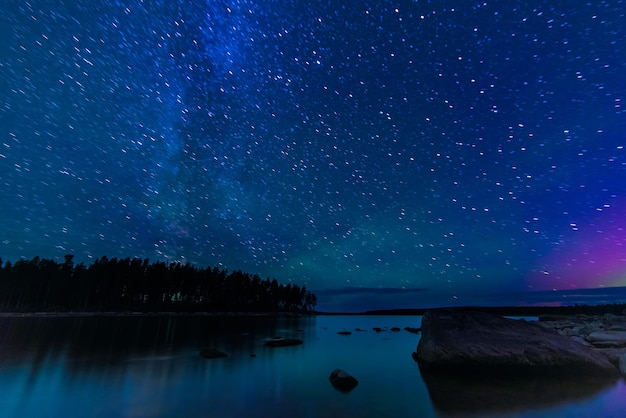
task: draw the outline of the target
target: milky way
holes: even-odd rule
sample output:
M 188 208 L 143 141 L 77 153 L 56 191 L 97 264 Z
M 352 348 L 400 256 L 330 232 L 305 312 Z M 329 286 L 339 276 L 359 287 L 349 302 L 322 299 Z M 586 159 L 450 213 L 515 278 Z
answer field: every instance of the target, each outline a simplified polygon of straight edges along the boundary
M 85 263 L 99 256 L 139 257 L 237 269 L 304 284 L 313 289 L 360 287 L 444 289 L 457 298 L 468 292 L 626 285 L 626 130 L 626 5 L 623 1 L 565 2 L 533 1 L 486 2 L 418 1 L 107 1 L 68 1 L 8 1 L 0 18 L 0 208 L 0 254 L 5 261 L 38 255 L 57 259 L 70 252 Z

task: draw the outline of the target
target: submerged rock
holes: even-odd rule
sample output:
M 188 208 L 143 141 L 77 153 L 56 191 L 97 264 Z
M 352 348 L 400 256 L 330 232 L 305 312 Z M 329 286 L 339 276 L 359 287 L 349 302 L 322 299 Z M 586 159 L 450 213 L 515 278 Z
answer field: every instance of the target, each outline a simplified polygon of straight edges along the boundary
M 341 369 L 336 369 L 332 371 L 329 379 L 332 385 L 338 390 L 342 392 L 348 392 L 358 385 L 357 379 Z
M 228 354 L 218 349 L 214 348 L 204 348 L 200 350 L 199 354 L 201 357 L 209 359 L 224 358 L 229 356 Z
M 424 314 L 422 322 L 422 337 L 418 345 L 415 357 L 421 370 L 427 372 L 434 371 L 455 374 L 471 373 L 509 375 L 564 375 L 617 376 L 617 369 L 606 357 L 552 330 L 535 323 L 505 318 L 492 314 L 441 309 L 428 311 Z
M 340 331 L 336 334 L 343 335 L 350 335 L 353 334 L 349 331 Z
M 281 347 L 294 346 L 303 344 L 303 341 L 299 339 L 288 338 L 274 337 L 272 339 L 268 340 L 265 342 L 265 346 L 272 347 Z

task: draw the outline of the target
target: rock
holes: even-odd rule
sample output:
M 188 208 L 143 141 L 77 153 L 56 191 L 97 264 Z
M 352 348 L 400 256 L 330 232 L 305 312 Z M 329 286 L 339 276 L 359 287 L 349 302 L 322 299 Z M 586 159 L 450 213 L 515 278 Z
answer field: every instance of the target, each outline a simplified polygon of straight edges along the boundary
M 421 328 L 417 327 L 408 327 L 408 326 L 403 329 L 406 330 L 408 332 L 415 334 L 417 334 L 421 332 Z
M 585 339 L 589 342 L 595 346 L 600 347 L 626 347 L 626 331 L 597 331 L 589 333 Z
M 299 339 L 286 338 L 278 337 L 273 337 L 265 342 L 265 346 L 272 347 L 281 347 L 294 346 L 303 344 L 303 341 Z
M 378 333 L 379 332 L 385 331 L 382 328 L 378 327 L 373 327 L 373 330 Z
M 572 337 L 577 336 L 580 334 L 574 328 L 566 327 L 560 329 L 556 329 L 560 334 L 565 336 L 568 337 Z
M 350 391 L 359 384 L 358 383 L 357 379 L 352 376 L 345 371 L 341 369 L 336 369 L 332 371 L 329 379 L 332 385 L 338 390 L 342 392 L 346 393 Z
M 343 335 L 349 335 L 353 334 L 349 331 L 341 331 L 336 334 Z
M 441 309 L 428 311 L 424 314 L 422 322 L 422 337 L 417 347 L 416 355 L 420 370 L 427 372 L 434 371 L 452 374 L 477 373 L 483 374 L 534 375 L 569 375 L 616 376 L 618 371 L 605 356 L 575 342 L 569 338 L 536 323 L 505 318 L 492 314 Z
M 398 327 L 392 327 L 391 330 L 393 332 L 399 332 L 401 329 Z
M 570 337 L 571 340 L 580 344 L 587 347 L 592 347 L 592 345 L 583 338 L 577 335 Z
M 573 334 L 573 336 L 578 336 L 579 338 L 582 334 L 583 327 L 581 326 L 576 326 L 571 329 Z
M 209 359 L 224 358 L 230 356 L 226 353 L 221 351 L 215 348 L 204 348 L 200 350 L 199 354 L 201 357 Z

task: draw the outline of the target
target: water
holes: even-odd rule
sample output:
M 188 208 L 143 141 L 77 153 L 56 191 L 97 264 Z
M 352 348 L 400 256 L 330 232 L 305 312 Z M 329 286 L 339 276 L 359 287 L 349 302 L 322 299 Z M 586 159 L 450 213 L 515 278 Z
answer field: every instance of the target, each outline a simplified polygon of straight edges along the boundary
M 403 330 L 392 333 L 390 327 L 420 326 L 420 317 L 319 316 L 310 318 L 104 317 L 74 318 L 0 318 L 0 417 L 341 417 L 421 417 L 480 416 L 532 418 L 537 417 L 620 417 L 626 407 L 626 387 L 622 381 L 596 387 L 585 381 L 550 383 L 548 387 L 541 382 L 429 381 L 427 386 L 411 356 L 420 337 Z M 344 394 L 334 389 L 327 379 L 334 368 L 342 368 L 356 377 L 360 383 L 352 392 Z M 262 346 L 265 339 L 276 335 L 303 339 L 305 344 L 296 347 L 270 348 Z M 204 347 L 216 347 L 231 354 L 229 358 L 209 360 L 200 357 L 197 352 Z M 353 333 L 346 336 L 336 333 L 345 330 Z M 376 333 L 374 327 L 388 328 Z

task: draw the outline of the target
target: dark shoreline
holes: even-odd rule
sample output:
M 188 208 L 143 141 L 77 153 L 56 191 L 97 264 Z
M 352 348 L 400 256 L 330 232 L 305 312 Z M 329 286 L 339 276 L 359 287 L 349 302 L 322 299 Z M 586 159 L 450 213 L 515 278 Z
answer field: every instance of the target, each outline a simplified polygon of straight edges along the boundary
M 117 312 L 113 311 L 103 312 L 0 312 L 0 318 L 39 317 L 288 317 L 311 316 L 422 316 L 426 311 L 440 309 L 457 310 L 469 312 L 483 312 L 506 316 L 569 315 L 600 315 L 607 314 L 622 315 L 626 314 L 626 304 L 603 304 L 601 305 L 580 305 L 552 307 L 548 306 L 475 306 L 455 307 L 421 308 L 408 308 L 377 310 L 370 310 L 362 312 L 311 312 L 307 313 L 271 312 Z
M 0 312 L 0 318 L 76 318 L 99 317 L 117 317 L 121 318 L 126 317 L 255 317 L 259 318 L 264 317 L 300 317 L 309 315 L 297 313 L 288 313 L 280 312 L 276 313 L 268 312 L 172 312 Z
M 426 309 L 402 309 L 374 310 L 366 311 L 361 315 L 423 315 L 425 311 L 442 309 L 472 312 L 482 312 L 495 314 L 505 316 L 536 316 L 549 314 L 550 315 L 601 315 L 605 314 L 624 315 L 626 312 L 626 304 L 621 303 L 619 304 L 583 305 L 561 306 L 477 306 L 451 307 L 446 307 Z
M 616 303 L 614 304 L 586 305 L 556 306 L 470 306 L 448 307 L 424 308 L 404 308 L 392 309 L 370 310 L 362 312 L 314 312 L 313 315 L 335 315 L 358 316 L 421 316 L 427 311 L 440 309 L 464 311 L 469 312 L 483 312 L 506 316 L 536 316 L 549 314 L 552 315 L 602 315 L 608 313 L 618 315 L 626 315 L 626 303 Z

